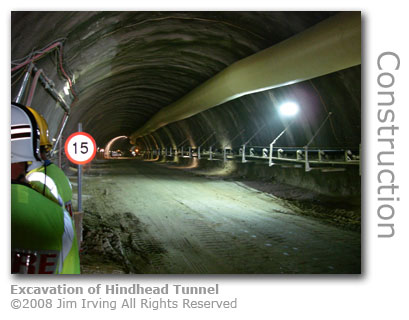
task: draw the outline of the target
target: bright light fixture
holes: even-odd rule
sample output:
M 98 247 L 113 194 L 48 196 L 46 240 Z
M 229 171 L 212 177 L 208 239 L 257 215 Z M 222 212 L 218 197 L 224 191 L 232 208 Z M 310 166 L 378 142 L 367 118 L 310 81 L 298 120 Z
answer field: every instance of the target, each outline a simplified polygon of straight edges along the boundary
M 63 89 L 63 90 L 66 96 L 67 95 L 68 96 L 69 95 L 69 91 L 70 87 L 69 88 L 69 83 L 67 82 Z
M 279 109 L 281 115 L 282 114 L 284 116 L 293 116 L 297 114 L 299 110 L 299 106 L 296 103 L 292 102 L 289 102 L 282 104 Z

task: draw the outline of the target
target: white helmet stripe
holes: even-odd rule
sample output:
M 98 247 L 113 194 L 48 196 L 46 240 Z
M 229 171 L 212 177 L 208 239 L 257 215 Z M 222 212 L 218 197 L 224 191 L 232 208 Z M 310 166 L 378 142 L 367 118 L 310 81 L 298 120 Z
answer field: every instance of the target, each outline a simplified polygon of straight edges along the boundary
M 31 129 L 29 128 L 11 128 L 11 134 L 14 135 L 12 134 L 27 133 L 31 133 Z
M 31 136 L 25 136 L 23 137 L 14 137 L 10 140 L 15 141 L 22 140 L 31 139 Z

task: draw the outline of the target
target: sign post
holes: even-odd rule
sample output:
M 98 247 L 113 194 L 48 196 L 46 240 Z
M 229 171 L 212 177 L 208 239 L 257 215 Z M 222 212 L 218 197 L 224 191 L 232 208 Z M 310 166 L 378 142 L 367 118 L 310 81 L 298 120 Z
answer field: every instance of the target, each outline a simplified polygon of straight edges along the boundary
M 77 196 L 78 201 L 77 206 L 78 204 L 78 212 L 82 212 L 82 164 L 78 164 L 78 171 L 77 180 L 77 184 L 78 198 Z M 78 123 L 78 132 L 82 132 L 82 122 Z
M 68 159 L 73 163 L 78 165 L 78 211 L 74 213 L 74 218 L 77 231 L 78 239 L 79 243 L 82 239 L 82 171 L 82 165 L 83 165 L 92 161 L 96 154 L 97 149 L 95 141 L 92 136 L 87 133 L 82 132 L 82 125 L 80 122 L 78 125 L 78 132 L 71 134 L 67 139 L 65 143 L 65 152 Z

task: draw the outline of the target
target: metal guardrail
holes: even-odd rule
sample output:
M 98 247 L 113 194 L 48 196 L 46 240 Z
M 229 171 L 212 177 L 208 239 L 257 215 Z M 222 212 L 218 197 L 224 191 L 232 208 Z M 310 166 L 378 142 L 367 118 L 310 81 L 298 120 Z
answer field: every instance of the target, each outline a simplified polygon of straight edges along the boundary
M 198 147 L 189 146 L 186 150 L 186 147 L 172 148 L 167 147 L 162 149 L 146 150 L 143 154 L 150 158 L 161 156 L 168 158 L 180 157 L 181 158 L 195 158 L 212 161 L 221 161 L 225 162 L 232 161 L 244 163 L 253 162 L 264 162 L 269 165 L 294 165 L 298 167 L 304 166 L 306 172 L 325 166 L 343 166 L 360 165 L 361 153 L 360 145 L 356 148 L 341 148 L 319 147 L 310 148 L 300 147 L 282 147 L 262 146 L 250 146 L 242 145 L 241 147 L 227 148 L 227 147 L 215 149 L 211 146 L 205 149 Z
M 188 141 L 188 138 L 175 147 L 170 147 L 168 152 L 168 148 L 146 151 L 147 157 L 151 158 L 159 156 L 206 159 L 210 161 L 217 160 L 225 162 L 234 161 L 244 163 L 251 162 L 265 162 L 270 166 L 274 165 L 304 167 L 306 173 L 314 169 L 321 169 L 331 167 L 342 167 L 354 165 L 359 165 L 359 172 L 361 175 L 361 146 L 354 148 L 345 147 L 341 148 L 323 147 L 315 147 L 311 148 L 310 146 L 322 129 L 332 115 L 332 112 L 329 112 L 317 130 L 304 147 L 280 147 L 274 146 L 277 142 L 295 122 L 295 120 L 291 121 L 276 137 L 268 146 L 254 146 L 248 145 L 253 138 L 266 126 L 264 125 L 260 126 L 251 136 L 250 138 L 239 147 L 228 147 L 228 145 L 224 145 L 219 149 L 213 147 L 217 145 L 216 143 L 209 145 L 207 149 L 202 148 L 209 139 L 214 136 L 215 132 L 211 133 L 206 139 L 204 136 L 199 139 L 204 141 L 198 146 L 188 146 L 188 151 L 185 150 L 184 143 Z M 230 140 L 230 144 L 246 130 L 243 129 Z

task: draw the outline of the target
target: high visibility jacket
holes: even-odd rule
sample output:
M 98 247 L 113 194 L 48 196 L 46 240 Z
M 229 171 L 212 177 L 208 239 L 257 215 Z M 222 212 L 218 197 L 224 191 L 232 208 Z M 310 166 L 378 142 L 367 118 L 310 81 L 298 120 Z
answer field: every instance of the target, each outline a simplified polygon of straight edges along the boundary
M 59 194 L 64 205 L 67 210 L 72 217 L 72 188 L 71 184 L 69 180 L 63 171 L 57 166 L 50 161 L 46 160 L 44 165 L 36 169 L 29 172 L 27 176 L 36 172 L 40 172 L 45 174 L 53 180 L 56 186 L 58 194 Z
M 54 202 L 61 206 L 64 204 L 62 199 L 58 192 L 57 186 L 52 178 L 48 177 L 45 173 L 36 169 L 29 172 L 26 176 L 26 178 L 32 188 Z
M 73 222 L 68 213 L 64 208 L 27 185 L 19 184 L 11 184 L 11 227 L 12 273 L 50 273 L 73 274 L 80 273 L 80 266 L 77 242 Z

